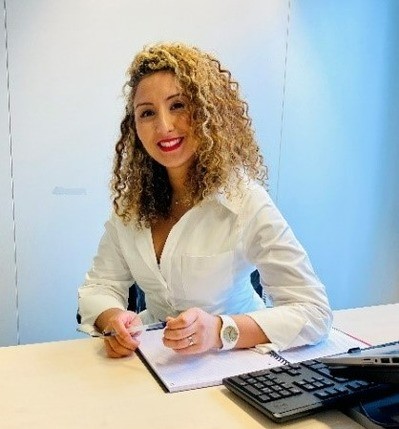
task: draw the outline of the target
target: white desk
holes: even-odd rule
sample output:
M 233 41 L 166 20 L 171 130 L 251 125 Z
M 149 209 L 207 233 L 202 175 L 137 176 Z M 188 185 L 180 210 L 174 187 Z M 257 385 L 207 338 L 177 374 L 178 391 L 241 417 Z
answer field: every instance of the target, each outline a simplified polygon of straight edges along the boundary
M 358 424 L 338 411 L 324 412 L 286 424 L 275 424 L 260 413 L 245 404 L 221 386 L 179 393 L 167 394 L 160 387 L 137 357 L 113 360 L 104 357 L 101 340 L 93 339 L 78 340 L 0 348 L 0 428 L 5 429 L 93 429 L 110 428 L 187 429 L 196 428 L 201 429 L 283 428 L 287 427 L 296 429 L 331 428 L 361 428 Z M 352 322 L 352 311 L 340 311 L 338 319 L 340 328 L 354 333 L 350 326 L 345 326 L 345 320 Z M 369 320 L 368 311 L 375 311 L 372 307 L 361 312 L 364 323 L 371 323 L 377 332 L 376 324 L 382 320 Z M 396 308 L 397 320 L 395 326 L 399 325 L 399 303 Z
M 334 326 L 367 342 L 372 345 L 375 345 L 399 340 L 399 303 L 393 304 L 358 308 L 343 310 L 338 310 L 334 312 Z

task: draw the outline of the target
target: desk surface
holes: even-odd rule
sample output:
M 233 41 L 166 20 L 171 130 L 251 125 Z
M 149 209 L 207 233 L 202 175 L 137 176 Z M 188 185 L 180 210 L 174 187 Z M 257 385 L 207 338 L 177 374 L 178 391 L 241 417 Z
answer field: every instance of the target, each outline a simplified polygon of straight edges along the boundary
M 276 424 L 234 396 L 222 386 L 170 394 L 165 393 L 137 357 L 113 360 L 105 357 L 100 340 L 92 339 L 67 341 L 0 348 L 0 420 L 2 429 L 65 429 L 86 429 L 147 427 L 151 429 L 230 428 L 280 428 L 284 427 L 309 429 L 316 428 L 360 428 L 359 425 L 338 411 L 324 412 L 286 424 Z M 339 328 L 346 330 L 345 321 L 352 322 L 352 311 L 340 312 L 338 316 Z M 372 307 L 362 309 L 362 318 L 374 326 L 383 320 L 371 321 L 367 314 L 376 310 Z M 395 327 L 399 321 L 399 304 L 390 312 L 398 314 Z
M 334 326 L 367 342 L 371 345 L 375 345 L 399 340 L 399 332 L 397 327 L 399 326 L 399 303 L 376 306 L 364 307 L 359 308 L 334 311 Z

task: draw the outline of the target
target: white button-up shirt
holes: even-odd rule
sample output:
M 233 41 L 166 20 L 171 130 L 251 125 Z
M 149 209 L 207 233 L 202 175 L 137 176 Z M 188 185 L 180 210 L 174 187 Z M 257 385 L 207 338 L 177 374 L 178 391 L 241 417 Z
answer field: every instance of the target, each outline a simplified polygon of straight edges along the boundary
M 140 314 L 144 324 L 164 319 L 168 316 L 174 316 L 191 307 L 199 307 L 212 314 L 246 314 L 254 319 L 278 350 L 318 342 L 328 334 L 332 317 L 324 287 L 317 278 L 305 252 L 264 188 L 253 182 L 240 185 L 241 194 L 230 196 L 219 194 L 205 200 L 188 211 L 173 227 L 168 236 L 158 266 L 150 228 L 139 229 L 132 223 L 125 226 L 119 217 L 113 214 L 107 223 L 92 267 L 79 291 L 79 311 L 83 323 L 93 324 L 100 313 L 110 308 L 126 308 L 129 288 L 135 281 L 145 293 L 147 310 Z M 266 296 L 273 307 L 267 307 L 251 285 L 250 274 L 256 267 L 259 271 L 261 282 Z

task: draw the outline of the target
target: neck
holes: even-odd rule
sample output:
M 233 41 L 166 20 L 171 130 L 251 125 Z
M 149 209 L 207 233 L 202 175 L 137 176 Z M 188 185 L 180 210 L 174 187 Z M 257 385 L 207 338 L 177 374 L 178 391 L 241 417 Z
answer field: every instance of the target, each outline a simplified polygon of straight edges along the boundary
M 182 180 L 171 182 L 172 192 L 172 206 L 188 207 L 192 205 L 190 193 L 186 186 L 185 181 Z
M 187 171 L 177 170 L 173 169 L 175 170 L 168 170 L 168 175 L 170 184 L 172 188 L 173 194 L 177 199 L 184 197 L 187 193 L 186 183 L 187 175 Z

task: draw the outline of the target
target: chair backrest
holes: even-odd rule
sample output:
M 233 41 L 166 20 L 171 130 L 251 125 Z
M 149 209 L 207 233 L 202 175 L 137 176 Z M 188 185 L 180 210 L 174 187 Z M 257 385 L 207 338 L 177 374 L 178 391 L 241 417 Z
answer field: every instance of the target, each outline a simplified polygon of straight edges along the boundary
M 127 309 L 134 312 L 138 313 L 146 309 L 145 295 L 141 288 L 135 283 L 129 288 L 128 308 Z

